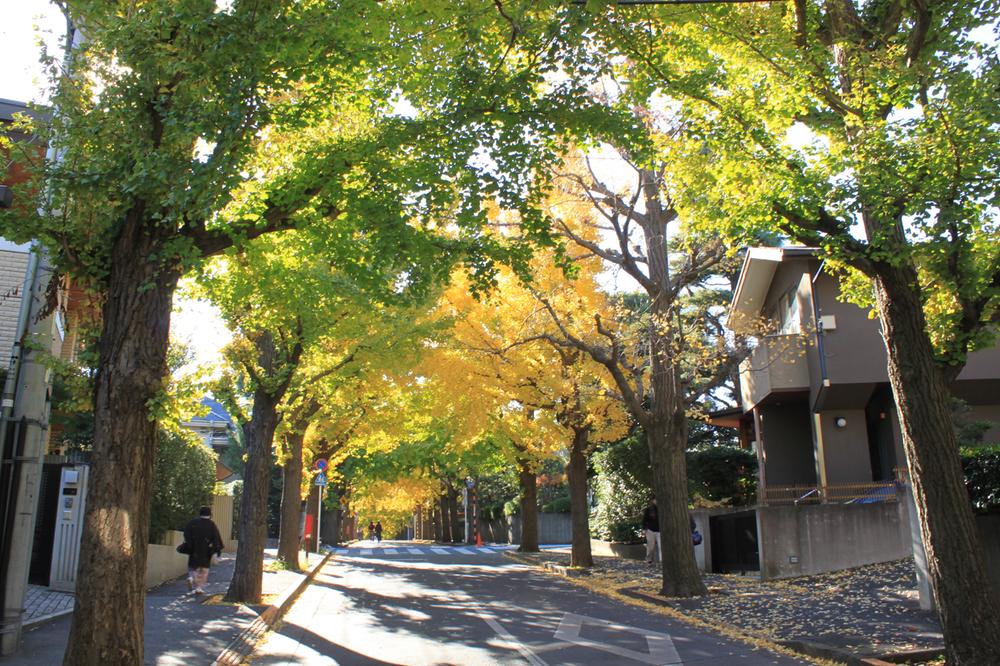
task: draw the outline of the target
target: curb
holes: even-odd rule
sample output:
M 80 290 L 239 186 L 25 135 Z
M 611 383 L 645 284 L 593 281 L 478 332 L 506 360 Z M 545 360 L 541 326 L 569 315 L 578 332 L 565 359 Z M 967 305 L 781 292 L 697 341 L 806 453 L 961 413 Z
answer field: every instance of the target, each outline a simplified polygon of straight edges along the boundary
M 296 585 L 288 588 L 247 627 L 229 643 L 214 661 L 211 666 L 240 666 L 252 654 L 261 638 L 279 621 L 306 587 L 311 583 L 320 570 L 328 561 L 333 553 L 327 552 L 321 561 L 313 567 L 305 577 Z
M 36 617 L 22 624 L 22 631 L 33 629 L 41 625 L 43 625 L 73 613 L 74 608 L 69 608 L 64 610 L 59 611 L 45 615 Z

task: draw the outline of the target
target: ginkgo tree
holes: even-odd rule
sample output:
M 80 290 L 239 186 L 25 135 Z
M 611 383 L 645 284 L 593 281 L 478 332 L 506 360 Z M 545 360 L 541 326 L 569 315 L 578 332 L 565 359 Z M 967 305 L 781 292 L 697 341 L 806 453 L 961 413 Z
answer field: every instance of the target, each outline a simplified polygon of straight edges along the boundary
M 155 406 L 163 387 L 171 302 L 180 277 L 200 260 L 252 238 L 283 229 L 345 221 L 384 241 L 383 251 L 393 252 L 414 212 L 428 221 L 431 209 L 454 208 L 473 265 L 487 274 L 496 255 L 515 257 L 517 251 L 477 243 L 480 192 L 489 186 L 530 213 L 534 197 L 525 195 L 525 177 L 554 149 L 552 115 L 587 132 L 602 124 L 601 114 L 580 115 L 574 85 L 544 86 L 544 76 L 564 54 L 583 52 L 584 17 L 556 10 L 557 3 L 523 7 L 514 16 L 487 3 L 263 0 L 151 0 L 139 3 L 68 0 L 61 5 L 83 38 L 75 41 L 68 74 L 58 79 L 47 139 L 57 159 L 37 170 L 46 187 L 28 182 L 21 192 L 38 203 L 0 212 L 0 231 L 14 241 L 40 240 L 49 250 L 56 268 L 99 296 L 102 312 L 95 408 L 94 452 L 80 561 L 79 592 L 65 659 L 72 666 L 139 664 L 143 658 L 143 604 L 148 522 L 145 518 L 155 449 Z M 302 132 L 348 109 L 363 109 L 362 131 L 340 132 L 285 146 L 279 170 L 263 168 L 255 156 L 270 149 L 270 136 Z M 401 95 L 414 111 L 412 117 L 395 112 Z M 338 248 L 345 253 L 353 238 L 342 232 Z
M 620 306 L 612 316 L 598 309 L 569 309 L 537 288 L 533 294 L 555 329 L 545 337 L 557 346 L 582 352 L 603 368 L 623 405 L 645 432 L 653 470 L 654 488 L 659 504 L 663 575 L 661 593 L 668 596 L 690 596 L 707 593 L 696 564 L 690 536 L 685 455 L 689 409 L 713 387 L 727 380 L 740 353 L 725 336 L 712 335 L 685 305 L 685 296 L 706 286 L 706 278 L 728 261 L 731 254 L 717 235 L 695 233 L 681 218 L 676 182 L 665 161 L 644 165 L 631 163 L 628 151 L 619 150 L 622 165 L 632 165 L 633 185 L 616 188 L 602 180 L 584 157 L 576 161 L 571 154 L 555 172 L 556 190 L 549 198 L 553 232 L 567 244 L 567 254 L 580 260 L 597 260 L 628 275 L 646 295 L 643 311 L 637 313 Z M 703 344 L 706 339 L 715 339 L 712 345 Z
M 617 80 L 626 82 L 616 103 L 666 111 L 676 117 L 689 141 L 673 155 L 678 166 L 687 165 L 688 208 L 716 232 L 744 239 L 748 230 L 771 229 L 819 250 L 833 264 L 849 267 L 856 277 L 854 295 L 871 305 L 881 324 L 893 392 L 936 605 L 942 623 L 950 664 L 994 663 L 1000 635 L 1000 605 L 990 593 L 951 421 L 949 386 L 968 361 L 970 352 L 996 344 L 1000 279 L 1000 242 L 996 210 L 1000 166 L 995 27 L 1000 11 L 996 2 L 797 0 L 793 3 L 631 9 L 604 7 L 594 15 L 595 35 L 616 58 Z
M 437 378 L 459 390 L 473 380 L 479 389 L 478 408 L 491 416 L 487 430 L 510 446 L 519 471 L 522 500 L 522 549 L 537 549 L 537 508 L 534 470 L 539 463 L 563 450 L 567 455 L 573 529 L 572 561 L 575 566 L 591 566 L 587 495 L 587 454 L 593 442 L 622 436 L 629 422 L 621 402 L 613 395 L 599 366 L 587 355 L 549 342 L 558 330 L 534 295 L 542 292 L 568 317 L 587 317 L 609 310 L 608 298 L 597 288 L 596 275 L 603 268 L 599 259 L 585 257 L 575 264 L 572 280 L 556 261 L 555 251 L 540 253 L 530 264 L 532 280 L 529 288 L 513 271 L 500 271 L 494 291 L 477 300 L 459 279 L 442 298 L 441 309 L 453 319 L 451 338 L 438 349 Z M 499 228 L 505 215 L 494 208 L 490 213 Z

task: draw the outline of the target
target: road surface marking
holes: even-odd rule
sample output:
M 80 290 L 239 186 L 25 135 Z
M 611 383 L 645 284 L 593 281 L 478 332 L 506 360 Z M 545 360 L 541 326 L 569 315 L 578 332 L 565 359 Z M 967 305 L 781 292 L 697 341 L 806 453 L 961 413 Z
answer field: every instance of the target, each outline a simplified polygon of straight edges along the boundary
M 397 553 L 397 550 L 393 548 L 388 548 L 384 549 L 385 554 L 388 554 L 393 555 Z
M 371 550 L 373 549 L 361 549 L 359 553 L 359 554 L 364 555 L 371 555 L 373 551 Z
M 485 623 L 493 629 L 496 634 L 512 648 L 517 650 L 532 666 L 548 666 L 548 664 L 540 658 L 529 648 L 518 640 L 504 628 L 494 616 L 482 610 L 476 609 L 477 614 Z
M 682 663 L 670 636 L 666 634 L 619 624 L 605 620 L 566 612 L 554 636 L 559 640 L 603 651 L 644 663 L 653 665 L 676 664 Z M 633 633 L 645 637 L 649 652 L 641 652 L 584 638 L 579 635 L 584 624 L 599 626 L 619 632 Z
M 441 555 L 445 555 L 449 554 L 449 550 L 442 548 L 431 548 L 430 550 L 434 553 Z
M 407 549 L 410 554 L 417 555 L 422 555 L 423 551 L 419 549 L 415 548 L 411 548 Z

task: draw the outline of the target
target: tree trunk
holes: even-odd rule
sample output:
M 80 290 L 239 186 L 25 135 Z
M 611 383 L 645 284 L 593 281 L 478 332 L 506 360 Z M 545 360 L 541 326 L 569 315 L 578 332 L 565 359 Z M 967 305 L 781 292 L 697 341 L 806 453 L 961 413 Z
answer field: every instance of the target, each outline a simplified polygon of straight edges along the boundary
M 225 598 L 228 602 L 259 603 L 262 591 L 263 555 L 267 530 L 266 519 L 271 466 L 273 435 L 278 423 L 277 407 L 280 399 L 260 387 L 255 393 L 251 420 L 244 425 L 244 437 L 247 444 L 247 462 L 245 468 L 243 496 L 239 520 L 240 534 L 234 573 Z
M 452 542 L 451 523 L 452 525 L 449 514 L 449 506 L 446 494 L 442 494 L 439 498 L 439 503 L 441 518 L 441 540 L 445 542 Z
M 152 475 L 157 446 L 157 425 L 148 406 L 160 398 L 167 370 L 166 360 L 172 299 L 179 276 L 154 258 L 159 242 L 143 233 L 141 219 L 130 217 L 114 246 L 99 349 L 99 362 L 94 395 L 94 441 L 84 527 L 81 540 L 75 607 L 64 662 L 65 666 L 134 666 L 143 662 L 144 595 Z
M 572 540 L 571 557 L 571 566 L 582 567 L 593 567 L 589 529 L 589 507 L 587 499 L 587 453 L 589 430 L 585 428 L 574 429 L 574 438 L 570 450 L 570 460 L 566 467 L 568 478 L 570 494 Z
M 285 438 L 287 458 L 283 468 L 283 479 L 279 539 L 277 559 L 290 569 L 300 571 L 300 530 L 302 501 L 301 492 L 303 469 L 303 454 L 304 432 L 288 432 Z
M 433 514 L 434 540 L 437 542 L 443 542 L 443 525 L 441 512 L 439 507 L 434 507 L 432 510 Z
M 972 511 L 964 480 L 950 412 L 950 391 L 942 371 L 935 362 L 933 349 L 927 332 L 916 272 L 910 266 L 896 267 L 881 265 L 874 281 L 876 301 L 887 351 L 889 378 L 898 410 L 903 439 L 929 570 L 929 576 L 943 630 L 949 662 L 958 666 L 996 664 L 1000 642 L 1000 611 L 989 586 Z
M 521 542 L 518 548 L 518 552 L 539 552 L 539 520 L 538 515 L 536 475 L 526 461 L 521 461 L 519 468 L 519 482 L 521 493 L 521 516 L 522 520 L 521 533 Z
M 686 435 L 686 415 L 681 407 L 673 416 L 671 427 L 657 423 L 647 425 L 647 444 L 650 451 L 655 494 L 657 498 L 660 533 L 662 576 L 661 594 L 670 597 L 688 597 L 708 594 L 696 561 L 690 527 L 685 451 Z
M 448 496 L 449 512 L 451 520 L 451 532 L 453 542 L 463 542 L 461 519 L 459 518 L 458 503 L 459 493 L 457 489 L 453 487 L 449 487 L 448 492 Z

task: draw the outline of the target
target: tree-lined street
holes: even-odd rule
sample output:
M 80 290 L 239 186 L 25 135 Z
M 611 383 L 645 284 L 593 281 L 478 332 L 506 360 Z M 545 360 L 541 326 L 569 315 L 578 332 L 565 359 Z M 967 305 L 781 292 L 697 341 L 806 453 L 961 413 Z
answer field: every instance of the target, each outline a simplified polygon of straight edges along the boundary
M 161 655 L 148 644 L 159 612 L 147 587 L 204 566 L 173 552 L 188 516 L 218 503 L 236 557 L 224 574 L 225 602 L 242 611 L 267 606 L 275 573 L 304 583 L 311 572 L 301 550 L 336 552 L 299 599 L 262 615 L 290 614 L 259 656 L 263 663 L 607 663 L 793 663 L 541 575 L 480 544 L 502 541 L 529 555 L 551 540 L 569 543 L 568 565 L 594 571 L 596 546 L 625 559 L 658 542 L 655 601 L 671 605 L 712 598 L 709 574 L 755 574 L 760 582 L 912 560 L 920 592 L 885 602 L 933 609 L 942 633 L 937 652 L 951 666 L 993 666 L 1000 661 L 1000 581 L 986 564 L 999 558 L 995 519 L 1000 509 L 1000 141 L 1000 1 L 892 0 L 454 0 L 52 0 L 67 22 L 62 44 L 25 55 L 43 63 L 34 107 L 0 98 L 0 338 L 10 343 L 0 422 L 0 584 L 4 653 L 18 651 L 29 583 L 75 594 L 63 666 L 135 666 Z M 198 360 L 176 333 L 175 313 L 195 302 L 229 334 L 225 346 Z M 835 364 L 866 346 L 863 367 L 839 373 Z M 383 533 L 437 544 L 356 543 Z M 896 657 L 871 644 L 860 657 Z

